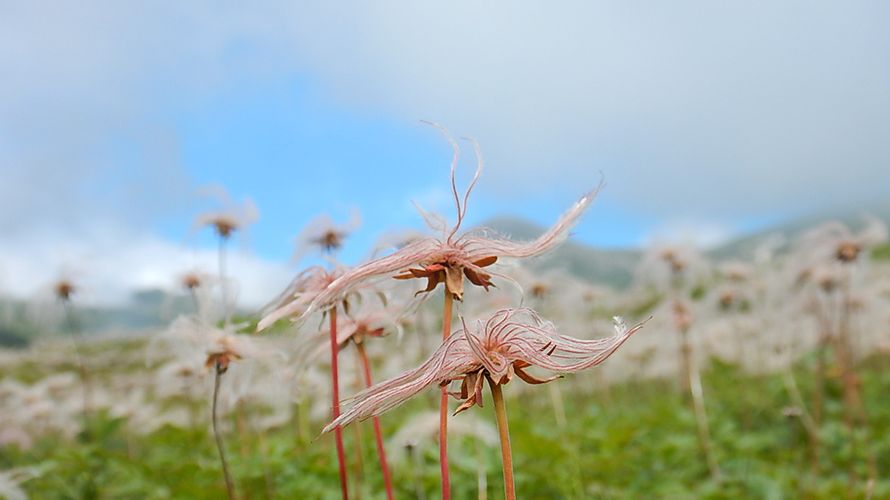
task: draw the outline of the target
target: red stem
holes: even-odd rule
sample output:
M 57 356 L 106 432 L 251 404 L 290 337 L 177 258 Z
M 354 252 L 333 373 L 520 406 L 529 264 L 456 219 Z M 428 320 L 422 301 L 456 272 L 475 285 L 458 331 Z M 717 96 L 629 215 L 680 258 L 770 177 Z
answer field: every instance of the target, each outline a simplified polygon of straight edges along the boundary
M 441 392 L 440 407 L 440 427 L 439 437 L 440 467 L 442 482 L 442 500 L 450 500 L 450 477 L 448 460 L 447 441 L 448 397 L 448 387 L 443 387 Z M 447 339 L 450 334 L 451 326 L 453 303 L 453 295 L 446 287 L 444 291 L 445 298 L 443 324 L 443 341 Z
M 372 417 L 377 449 L 386 492 L 388 500 L 394 500 L 393 488 L 388 464 L 382 436 L 380 421 L 378 416 Z M 359 342 L 356 345 L 359 351 L 362 362 L 367 387 L 372 386 L 372 379 L 369 362 L 366 353 L 363 343 Z
M 340 412 L 338 362 L 337 317 L 337 312 L 336 305 L 329 310 L 330 318 L 331 358 L 332 379 L 333 419 L 339 418 Z M 348 500 L 347 471 L 345 454 L 342 435 L 342 430 L 339 426 L 334 428 L 339 469 L 340 481 L 342 496 L 343 500 Z

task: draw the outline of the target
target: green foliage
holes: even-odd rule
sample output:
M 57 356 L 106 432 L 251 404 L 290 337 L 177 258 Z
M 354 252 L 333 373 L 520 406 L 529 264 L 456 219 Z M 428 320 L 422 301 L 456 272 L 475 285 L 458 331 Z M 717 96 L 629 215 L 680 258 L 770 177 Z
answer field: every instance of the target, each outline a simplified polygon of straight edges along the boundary
M 698 301 L 702 299 L 706 296 L 708 290 L 707 285 L 703 282 L 697 282 L 695 286 L 690 290 L 689 295 L 691 300 Z
M 876 247 L 872 249 L 871 254 L 871 258 L 876 261 L 885 261 L 890 260 L 890 243 L 886 243 Z
M 4 325 L 0 325 L 0 347 L 9 348 L 22 348 L 27 347 L 30 343 L 30 336 L 26 333 L 22 332 L 20 329 Z
M 641 318 L 646 316 L 662 302 L 663 298 L 663 294 L 658 291 L 653 287 L 648 287 L 644 293 L 639 294 L 641 299 L 629 306 L 626 311 L 620 311 L 619 315 L 631 318 Z M 615 311 L 608 314 L 604 317 L 610 317 L 615 315 Z

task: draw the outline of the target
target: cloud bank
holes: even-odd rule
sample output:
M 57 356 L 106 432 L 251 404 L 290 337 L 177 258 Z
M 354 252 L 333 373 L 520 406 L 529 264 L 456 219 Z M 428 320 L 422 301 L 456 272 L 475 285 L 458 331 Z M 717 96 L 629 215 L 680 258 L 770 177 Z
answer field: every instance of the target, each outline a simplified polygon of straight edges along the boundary
M 313 71 L 322 75 L 338 99 L 393 110 L 406 118 L 429 117 L 481 140 L 491 170 L 502 178 L 504 191 L 540 189 L 540 184 L 596 180 L 601 169 L 618 195 L 642 211 L 739 215 L 852 203 L 861 198 L 875 198 L 890 179 L 890 84 L 890 67 L 885 60 L 890 47 L 890 7 L 872 2 L 801 4 L 759 1 L 733 5 L 700 1 L 677 6 L 653 1 L 611 4 L 582 2 L 401 2 L 314 9 L 300 17 L 300 48 Z

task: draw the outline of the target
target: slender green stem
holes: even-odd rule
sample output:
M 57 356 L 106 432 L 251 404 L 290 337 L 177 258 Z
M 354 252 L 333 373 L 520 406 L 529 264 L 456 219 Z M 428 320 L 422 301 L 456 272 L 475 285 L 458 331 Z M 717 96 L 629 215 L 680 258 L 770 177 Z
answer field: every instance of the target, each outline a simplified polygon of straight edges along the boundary
M 722 475 L 714 451 L 713 443 L 711 439 L 707 417 L 704 395 L 702 387 L 700 374 L 696 366 L 693 363 L 690 367 L 690 385 L 692 389 L 692 394 L 695 413 L 698 425 L 699 435 L 701 442 L 713 481 L 719 485 L 722 481 Z
M 512 457 L 506 409 L 501 386 L 488 378 L 488 380 L 492 393 L 501 447 L 505 488 L 505 500 L 515 500 L 515 490 Z
M 870 437 L 870 428 L 867 416 L 858 385 L 858 377 L 856 373 L 853 346 L 851 317 L 853 312 L 851 307 L 852 297 L 850 263 L 843 263 L 841 279 L 841 305 L 839 331 L 839 355 L 842 374 L 845 415 L 849 415 L 849 425 L 853 450 L 852 457 L 856 455 L 857 430 L 861 429 L 864 433 L 863 446 L 866 457 L 868 480 L 877 480 L 877 464 Z M 857 478 L 855 468 L 851 464 L 850 473 L 851 482 Z
M 691 396 L 693 409 L 696 418 L 700 442 L 714 482 L 718 484 L 722 482 L 721 472 L 715 455 L 708 424 L 705 400 L 700 375 L 693 353 L 693 347 L 689 340 L 690 321 L 686 316 L 689 314 L 681 299 L 683 277 L 681 269 L 674 269 L 671 290 L 675 319 L 680 337 L 681 371 L 684 393 Z
M 375 416 L 372 418 L 378 455 L 383 476 L 386 494 L 388 500 L 393 500 L 394 498 L 391 476 L 389 468 L 384 445 L 379 417 Z M 358 349 L 362 363 L 366 384 L 369 388 L 372 384 L 372 379 L 369 362 L 367 356 L 366 351 L 362 342 L 357 342 L 356 345 Z
M 808 433 L 808 437 L 811 441 L 818 442 L 818 430 L 813 419 L 807 409 L 795 379 L 790 359 L 783 372 L 783 381 L 793 405 L 800 409 L 801 413 L 800 417 L 805 429 Z
M 559 384 L 548 384 L 552 404 L 554 409 L 554 413 L 557 425 L 560 430 L 564 431 L 567 425 L 567 421 L 564 402 L 562 396 Z
M 236 500 L 234 486 L 229 469 L 222 437 L 218 429 L 218 399 L 221 377 L 225 370 L 221 368 L 219 362 L 217 362 L 212 402 L 212 426 L 218 450 L 223 471 L 229 500 Z
M 259 449 L 261 457 L 265 482 L 267 499 L 271 500 L 275 498 L 275 493 L 274 480 L 272 476 L 272 472 L 268 458 L 268 446 L 266 442 L 264 429 L 258 432 Z
M 201 313 L 201 308 L 200 301 L 197 294 L 197 287 L 191 287 L 189 290 L 191 295 L 194 306 L 194 314 L 199 317 Z
M 338 363 L 338 353 L 339 349 L 337 337 L 337 309 L 335 305 L 329 310 L 330 322 L 331 358 L 332 382 L 332 398 L 333 420 L 340 416 L 339 382 Z M 342 430 L 339 426 L 334 429 L 336 444 L 342 496 L 343 500 L 348 500 L 347 468 L 342 434 Z
M 354 454 L 355 459 L 352 465 L 352 489 L 354 496 L 354 500 L 362 500 L 363 489 L 362 489 L 365 473 L 363 442 L 361 428 L 361 424 L 352 426 Z
M 75 349 L 82 388 L 84 427 L 84 435 L 88 441 L 92 441 L 92 385 L 83 347 L 83 342 L 73 308 L 69 298 L 64 298 L 62 301 L 68 327 Z
M 482 447 L 481 440 L 478 436 L 478 432 L 474 432 L 474 441 L 476 458 L 477 472 L 477 500 L 487 500 L 487 477 L 484 457 Z M 474 426 L 478 428 L 479 422 L 478 420 L 474 422 Z
M 440 467 L 442 483 L 442 500 L 450 500 L 450 476 L 448 460 L 447 443 L 448 396 L 447 387 L 443 387 L 441 391 L 440 404 L 439 450 L 440 452 Z M 444 293 L 445 297 L 443 319 L 443 342 L 450 334 L 452 317 L 453 301 L 453 295 L 446 287 Z
M 219 242 L 219 256 L 218 260 L 219 268 L 219 275 L 225 319 L 225 325 L 227 326 L 231 324 L 232 314 L 232 308 L 229 303 L 230 299 L 228 291 L 228 286 L 226 274 L 226 249 L 227 237 L 220 235 Z
M 814 377 L 813 410 L 813 426 L 815 431 L 811 454 L 811 472 L 815 478 L 820 474 L 820 452 L 821 444 L 817 430 L 821 428 L 826 374 L 826 358 L 831 336 L 831 328 L 828 316 L 829 312 L 827 306 L 817 310 L 817 314 L 819 329 L 819 335 Z
M 411 474 L 413 479 L 416 496 L 418 500 L 426 500 L 426 496 L 424 491 L 419 472 L 418 472 L 421 468 L 420 458 L 418 455 L 416 448 L 416 442 L 410 442 L 404 445 L 409 456 L 411 469 Z

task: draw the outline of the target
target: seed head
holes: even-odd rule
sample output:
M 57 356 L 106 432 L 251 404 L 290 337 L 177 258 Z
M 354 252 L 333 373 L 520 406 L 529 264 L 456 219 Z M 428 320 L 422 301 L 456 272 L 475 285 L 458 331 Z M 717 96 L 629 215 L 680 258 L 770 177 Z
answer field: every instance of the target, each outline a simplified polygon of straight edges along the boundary
M 372 260 L 345 273 L 314 299 L 305 314 L 328 307 L 345 292 L 361 283 L 375 278 L 392 277 L 399 279 L 426 278 L 427 286 L 417 294 L 433 291 L 439 283 L 443 283 L 447 293 L 451 293 L 455 299 L 462 300 L 464 288 L 464 278 L 486 290 L 494 285 L 491 280 L 494 275 L 510 280 L 506 276 L 484 269 L 503 257 L 522 258 L 543 254 L 555 248 L 567 238 L 571 229 L 575 226 L 602 186 L 584 196 L 558 220 L 556 224 L 538 238 L 528 243 L 515 242 L 486 229 L 480 229 L 459 233 L 461 224 L 465 217 L 468 198 L 481 172 L 483 164 L 478 146 L 474 141 L 479 161 L 475 176 L 463 197 L 458 194 L 455 179 L 455 171 L 459 154 L 456 142 L 445 132 L 455 151 L 451 167 L 451 185 L 457 213 L 457 223 L 450 229 L 437 217 L 421 212 L 427 222 L 432 228 L 441 230 L 442 236 L 419 239 L 386 256 Z
M 70 281 L 65 279 L 61 279 L 55 283 L 53 288 L 56 296 L 64 302 L 70 301 L 71 295 L 75 293 L 76 289 L 75 285 Z
M 541 320 L 534 311 L 524 308 L 499 310 L 487 321 L 476 321 L 470 329 L 466 326 L 450 335 L 428 361 L 419 367 L 398 377 L 371 387 L 355 395 L 353 406 L 324 428 L 324 432 L 346 425 L 354 420 L 379 415 L 399 405 L 434 383 L 445 387 L 453 381 L 461 381 L 461 392 L 453 394 L 463 400 L 456 412 L 463 411 L 482 402 L 481 395 L 482 381 L 486 378 L 497 384 L 506 384 L 516 377 L 530 384 L 545 383 L 560 377 L 562 373 L 576 372 L 597 365 L 606 359 L 643 324 L 630 329 L 620 318 L 615 317 L 615 335 L 601 340 L 587 341 L 556 334 L 553 324 Z M 540 379 L 527 372 L 526 368 L 533 366 L 556 372 L 556 376 Z

